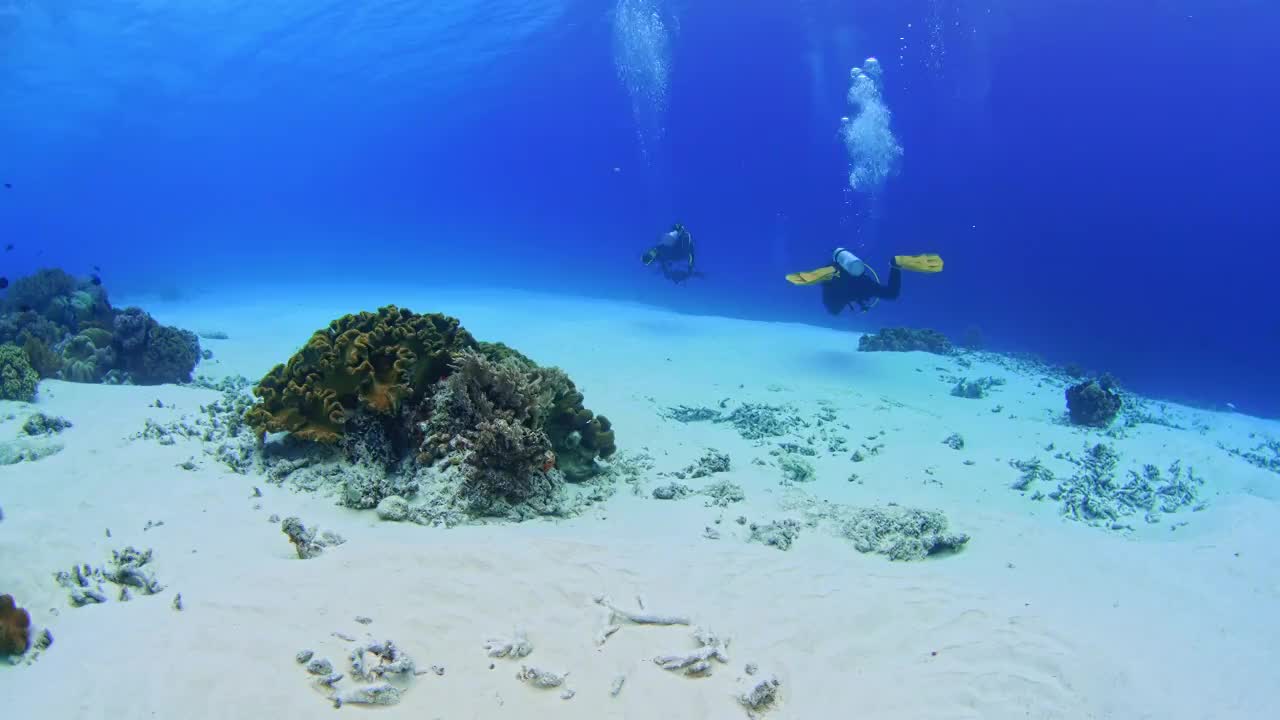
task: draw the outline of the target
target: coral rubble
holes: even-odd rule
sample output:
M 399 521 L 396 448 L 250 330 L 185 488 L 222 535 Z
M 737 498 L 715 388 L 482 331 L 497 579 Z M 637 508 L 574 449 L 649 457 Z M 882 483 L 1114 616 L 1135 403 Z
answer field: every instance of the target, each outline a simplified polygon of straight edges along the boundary
M 800 532 L 800 525 L 795 519 L 787 519 L 780 521 L 772 521 L 766 525 L 751 524 L 749 541 L 757 542 L 783 550 L 789 550 L 792 544 Z
M 144 595 L 153 595 L 165 589 L 155 578 L 149 566 L 152 558 L 152 550 L 140 551 L 130 546 L 124 549 L 112 552 L 112 559 L 105 569 L 83 564 L 74 566 L 70 572 L 63 571 L 55 574 L 56 582 L 68 590 L 71 604 L 75 607 L 108 602 L 104 583 L 113 584 L 119 600 L 126 601 L 132 598 L 130 588 Z
M 321 555 L 325 548 L 342 544 L 346 541 L 340 535 L 327 531 L 319 536 L 314 528 L 307 528 L 298 517 L 288 517 L 283 520 L 281 524 L 282 531 L 293 545 L 300 559 L 310 559 Z
M 892 560 L 919 560 L 939 553 L 957 551 L 969 541 L 968 534 L 947 532 L 947 519 L 941 512 L 893 506 L 882 508 L 857 508 L 845 517 L 841 534 L 854 543 L 855 548 L 861 552 L 874 552 L 888 556 Z
M 655 657 L 653 661 L 667 671 L 678 671 L 690 677 L 702 677 L 710 674 L 712 669 L 711 659 L 723 663 L 728 663 L 729 659 L 727 654 L 728 640 L 707 629 L 697 627 L 692 636 L 699 645 L 698 649 L 683 655 L 668 655 Z
M 1173 462 L 1164 473 L 1156 466 L 1147 463 L 1141 471 L 1129 470 L 1127 480 L 1121 482 L 1114 476 L 1120 458 L 1112 446 L 1100 443 L 1087 448 L 1083 456 L 1075 460 L 1079 470 L 1076 474 L 1059 482 L 1058 487 L 1048 493 L 1048 497 L 1061 503 L 1061 513 L 1070 519 L 1115 530 L 1130 530 L 1123 518 L 1140 514 L 1148 524 L 1159 522 L 1160 514 L 1172 514 L 1187 506 L 1197 511 L 1205 506 L 1199 499 L 1199 489 L 1205 481 L 1190 468 L 1184 470 L 1180 462 Z
M 992 388 L 1004 385 L 1006 382 L 1003 378 L 983 377 L 972 381 L 962 377 L 951 390 L 951 395 L 958 397 L 970 399 L 981 399 L 986 397 Z

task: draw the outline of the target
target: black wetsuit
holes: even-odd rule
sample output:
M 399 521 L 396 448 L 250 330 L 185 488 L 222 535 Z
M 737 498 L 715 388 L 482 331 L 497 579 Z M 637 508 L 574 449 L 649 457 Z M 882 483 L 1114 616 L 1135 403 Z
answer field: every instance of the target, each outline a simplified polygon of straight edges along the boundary
M 842 269 L 837 276 L 822 284 L 822 301 L 828 312 L 834 315 L 856 303 L 862 311 L 868 310 L 873 299 L 895 300 L 899 297 L 901 286 L 901 270 L 895 266 L 890 268 L 889 279 L 887 285 L 882 285 L 872 272 L 867 271 L 858 276 L 848 276 Z
M 698 274 L 694 271 L 695 255 L 693 240 L 689 232 L 682 225 L 676 225 L 670 233 L 663 235 L 657 244 L 645 256 L 646 264 L 659 263 L 664 277 L 678 283 Z

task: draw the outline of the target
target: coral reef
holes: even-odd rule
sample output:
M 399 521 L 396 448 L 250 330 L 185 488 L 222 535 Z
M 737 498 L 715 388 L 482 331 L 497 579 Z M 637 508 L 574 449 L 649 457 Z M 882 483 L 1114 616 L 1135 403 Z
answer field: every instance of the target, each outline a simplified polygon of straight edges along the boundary
M 390 497 L 401 498 L 382 512 L 417 522 L 433 522 L 448 514 L 518 517 L 560 511 L 565 483 L 588 483 L 604 469 L 596 460 L 609 458 L 616 450 L 611 422 L 583 407 L 583 396 L 560 368 L 543 367 L 501 343 L 477 342 L 455 319 L 440 314 L 421 315 L 389 305 L 375 312 L 344 316 L 315 334 L 287 364 L 275 367 L 253 391 L 262 401 L 245 412 L 245 421 L 256 433 L 287 432 L 292 440 L 339 447 L 347 463 L 326 470 L 342 483 L 341 503 L 355 508 L 374 508 Z
M 1101 378 L 1084 382 L 1068 387 L 1065 394 L 1070 421 L 1074 424 L 1098 427 L 1105 427 L 1111 423 L 1120 411 L 1123 403 L 1114 378 L 1104 374 Z
M 55 301 L 68 297 L 77 287 L 76 279 L 59 269 L 41 269 L 34 274 L 16 279 L 9 290 L 6 305 L 15 308 L 26 308 L 43 315 L 54 307 Z
M 49 378 L 58 378 L 64 363 L 62 356 L 50 350 L 45 341 L 37 337 L 27 335 L 22 347 L 32 367 L 42 379 Z
M 60 270 L 46 269 L 15 281 L 0 309 L 0 341 L 20 345 L 30 364 L 41 378 L 58 378 L 78 382 L 131 382 L 137 384 L 181 383 L 190 381 L 192 370 L 200 358 L 199 341 L 193 333 L 160 324 L 139 308 L 115 309 L 111 307 L 105 290 L 91 279 L 77 279 Z
M 955 351 L 947 337 L 937 331 L 929 329 L 902 328 L 885 328 L 876 333 L 862 335 L 859 340 L 858 350 L 867 352 L 878 351 L 906 352 L 919 351 L 942 355 L 951 355 Z
M 39 377 L 37 373 L 32 367 L 25 353 L 18 346 L 11 344 L 0 345 L 0 399 L 32 402 L 35 398 Z
M 16 602 L 10 594 L 0 595 L 0 656 L 21 655 L 27 651 L 30 641 L 30 615 L 25 609 L 16 606 Z

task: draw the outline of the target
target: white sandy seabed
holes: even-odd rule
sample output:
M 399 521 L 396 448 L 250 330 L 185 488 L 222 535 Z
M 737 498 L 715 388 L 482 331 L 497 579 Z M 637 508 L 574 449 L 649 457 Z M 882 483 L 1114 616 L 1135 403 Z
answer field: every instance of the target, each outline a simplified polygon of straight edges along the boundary
M 0 668 L 1 716 L 16 718 L 311 718 L 334 712 L 401 718 L 744 718 L 735 697 L 750 662 L 782 681 L 775 718 L 1264 718 L 1280 704 L 1280 477 L 1228 453 L 1280 435 L 1280 425 L 1239 415 L 1165 407 L 1183 429 L 1143 423 L 1114 439 L 1063 424 L 1063 386 L 990 356 L 962 369 L 955 358 L 916 353 L 857 353 L 857 334 L 810 327 L 680 315 L 635 306 L 529 295 L 414 292 L 269 302 L 253 297 L 240 304 L 149 305 L 160 321 L 231 336 L 203 342 L 215 355 L 197 374 L 259 377 L 336 316 L 386 303 L 455 315 L 479 339 L 501 340 L 571 374 L 592 409 L 612 418 L 621 452 L 653 457 L 638 494 L 627 488 L 575 519 L 443 528 L 380 521 L 374 512 L 344 509 L 322 494 L 296 492 L 230 470 L 201 453 L 198 442 L 131 439 L 149 418 L 168 423 L 219 396 L 194 386 L 126 387 L 43 382 L 36 405 L 3 403 L 0 437 L 11 440 L 33 409 L 72 420 L 57 454 L 0 468 L 0 592 L 12 593 L 55 642 L 32 663 Z M 1063 519 L 1056 504 L 1009 488 L 1020 474 L 1008 462 L 1037 456 L 1051 463 L 1050 443 L 1076 453 L 1101 440 L 1116 446 L 1121 470 L 1180 461 L 1205 479 L 1203 511 L 1186 510 L 1123 533 Z M 807 526 L 787 552 L 749 541 L 738 515 L 758 523 L 788 517 L 797 496 L 858 506 L 897 504 L 945 511 L 952 528 L 973 538 L 960 553 L 906 563 L 860 552 L 838 534 Z M 724 399 L 792 406 L 803 416 L 831 407 L 852 451 L 876 435 L 880 451 L 855 465 L 848 452 L 818 454 L 816 481 L 785 487 L 766 442 L 742 439 L 729 423 L 680 423 L 661 414 L 670 405 L 716 406 Z M 345 669 L 347 648 L 333 633 L 393 640 L 425 669 L 396 707 L 333 709 L 294 657 L 306 647 Z M 79 563 L 101 564 L 126 545 L 152 549 L 161 594 L 73 609 L 53 574 Z M 686 627 L 625 626 L 601 647 L 598 593 L 626 606 L 682 615 L 731 639 L 729 662 L 698 679 L 664 671 L 651 658 L 696 648 Z M 649 493 L 709 448 L 729 453 L 733 469 L 720 476 L 744 487 L 746 501 L 719 509 L 699 497 L 656 501 Z M 298 516 L 348 540 L 309 561 L 299 560 L 271 515 Z M 523 626 L 536 649 L 524 660 L 491 659 L 483 641 Z M 953 397 L 944 375 L 997 376 L 1008 381 L 983 400 Z M 521 663 L 568 674 L 571 700 L 516 680 Z M 954 432 L 965 438 L 961 451 L 942 442 Z M 616 697 L 609 692 L 619 674 L 627 679 Z

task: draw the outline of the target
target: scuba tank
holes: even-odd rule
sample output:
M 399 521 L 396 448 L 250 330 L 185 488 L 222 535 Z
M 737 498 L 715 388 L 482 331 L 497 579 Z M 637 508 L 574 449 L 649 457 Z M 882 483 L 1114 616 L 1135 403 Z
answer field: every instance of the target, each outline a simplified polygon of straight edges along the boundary
M 841 248 L 837 248 L 833 254 L 833 263 L 840 268 L 851 277 L 857 277 L 863 274 L 866 269 L 865 263 L 859 258 L 847 249 Z

